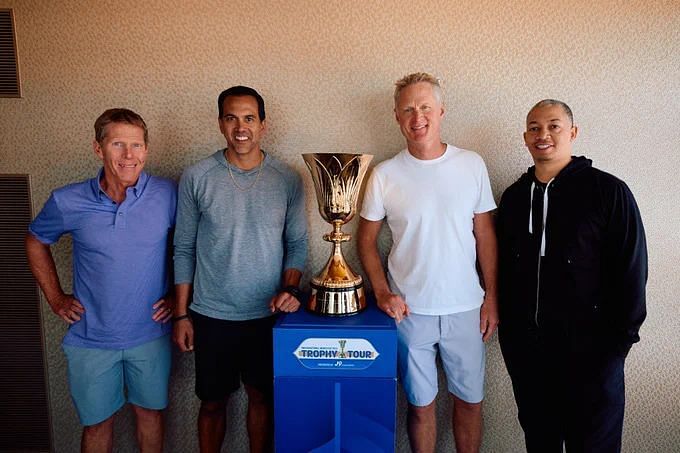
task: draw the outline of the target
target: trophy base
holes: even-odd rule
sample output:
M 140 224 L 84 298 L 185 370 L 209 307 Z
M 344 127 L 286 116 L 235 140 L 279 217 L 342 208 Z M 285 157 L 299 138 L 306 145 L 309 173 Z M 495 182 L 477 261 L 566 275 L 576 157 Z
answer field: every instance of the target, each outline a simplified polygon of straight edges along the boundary
M 306 308 L 313 313 L 324 316 L 349 316 L 357 314 L 366 308 L 366 299 L 362 282 L 357 285 L 348 287 L 349 288 L 332 288 L 311 284 L 312 291 Z

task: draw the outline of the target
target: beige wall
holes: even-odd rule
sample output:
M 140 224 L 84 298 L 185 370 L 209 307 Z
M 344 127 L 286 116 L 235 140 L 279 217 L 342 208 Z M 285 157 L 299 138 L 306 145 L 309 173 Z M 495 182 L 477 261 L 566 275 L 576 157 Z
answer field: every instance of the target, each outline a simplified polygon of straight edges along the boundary
M 248 84 L 260 90 L 268 104 L 269 131 L 264 148 L 292 164 L 305 177 L 312 252 L 306 277 L 320 268 L 329 251 L 319 236 L 328 229 L 315 210 L 311 183 L 299 154 L 305 152 L 358 152 L 375 154 L 377 163 L 395 154 L 404 144 L 392 117 L 392 82 L 409 71 L 428 70 L 443 78 L 448 108 L 442 135 L 450 142 L 479 152 L 487 162 L 496 198 L 531 162 L 520 138 L 527 109 L 540 98 L 553 97 L 570 102 L 581 130 L 575 151 L 593 159 L 596 165 L 626 180 L 636 195 L 646 224 L 650 252 L 649 317 L 641 332 L 642 342 L 632 350 L 627 363 L 627 408 L 623 450 L 630 452 L 667 452 L 680 450 L 680 321 L 677 305 L 680 283 L 674 268 L 680 260 L 676 169 L 680 161 L 680 4 L 677 0 L 473 1 L 359 1 L 307 0 L 232 2 L 214 1 L 86 1 L 0 0 L 0 7 L 15 8 L 24 95 L 22 99 L 0 99 L 0 173 L 31 173 L 36 211 L 55 187 L 94 175 L 99 165 L 91 150 L 93 120 L 107 107 L 126 106 L 142 113 L 151 128 L 151 172 L 177 178 L 185 167 L 224 145 L 216 123 L 216 95 L 232 84 Z M 484 452 L 518 452 L 524 446 L 508 379 L 495 338 L 489 346 Z M 56 452 L 77 451 L 79 430 L 66 387 L 65 365 L 59 345 L 65 326 L 45 309 L 44 318 Z M 167 434 L 168 451 L 196 451 L 194 422 L 197 404 L 193 392 L 193 367 L 191 358 L 176 356 Z M 117 451 L 134 451 L 131 417 L 128 411 L 118 418 Z M 245 451 L 243 427 L 236 421 L 229 428 L 226 451 Z M 67 240 L 55 248 L 62 279 L 71 279 Z M 441 418 L 439 451 L 454 449 L 445 419 Z M 408 451 L 401 415 L 398 440 L 399 451 Z M 234 416 L 242 416 L 243 395 L 229 409 Z M 357 255 L 348 247 L 347 256 L 358 267 Z M 450 408 L 444 397 L 440 415 Z M 400 394 L 400 415 L 405 404 Z

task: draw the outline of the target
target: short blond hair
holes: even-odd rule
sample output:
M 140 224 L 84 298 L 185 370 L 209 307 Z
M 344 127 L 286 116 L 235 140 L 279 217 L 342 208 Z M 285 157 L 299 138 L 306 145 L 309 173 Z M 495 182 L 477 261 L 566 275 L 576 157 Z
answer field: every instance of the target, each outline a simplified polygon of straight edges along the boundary
M 396 106 L 401 91 L 408 86 L 421 82 L 426 82 L 432 85 L 434 95 L 439 103 L 443 104 L 443 91 L 439 79 L 431 74 L 424 72 L 417 72 L 405 76 L 395 82 L 394 98 L 395 106 Z

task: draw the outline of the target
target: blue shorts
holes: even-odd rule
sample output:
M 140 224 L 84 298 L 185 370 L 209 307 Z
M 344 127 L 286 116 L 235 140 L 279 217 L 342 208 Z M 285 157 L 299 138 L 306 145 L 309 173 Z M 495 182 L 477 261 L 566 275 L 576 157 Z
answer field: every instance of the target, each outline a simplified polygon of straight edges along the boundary
M 426 406 L 433 402 L 438 392 L 438 380 L 436 360 L 437 351 L 439 351 L 447 380 L 448 391 L 465 402 L 476 403 L 483 401 L 485 365 L 485 349 L 480 330 L 480 308 L 465 312 L 439 316 L 411 314 L 405 318 L 397 325 L 398 341 L 398 365 L 399 375 L 409 403 L 415 406 Z
M 68 364 L 69 389 L 82 426 L 89 426 L 105 421 L 124 405 L 126 401 L 143 408 L 157 410 L 164 409 L 168 403 L 168 384 L 171 360 L 171 351 L 170 334 L 129 349 L 115 350 L 78 347 L 62 345 Z

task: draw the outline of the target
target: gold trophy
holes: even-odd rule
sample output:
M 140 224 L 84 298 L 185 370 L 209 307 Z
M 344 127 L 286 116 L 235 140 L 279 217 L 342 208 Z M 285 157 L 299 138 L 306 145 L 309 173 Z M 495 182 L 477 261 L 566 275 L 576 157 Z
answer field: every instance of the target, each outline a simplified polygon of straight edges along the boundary
M 350 221 L 356 212 L 357 201 L 362 181 L 373 156 L 364 154 L 328 153 L 309 153 L 302 156 L 311 173 L 314 183 L 319 210 L 322 218 L 333 225 L 333 231 L 324 235 L 323 240 L 333 243 L 333 252 L 322 272 L 311 280 L 312 293 L 308 303 L 308 310 L 321 315 L 338 316 L 355 314 L 367 307 L 362 277 L 352 271 L 342 255 L 341 243 L 351 240 L 351 235 L 341 232 L 342 225 Z

